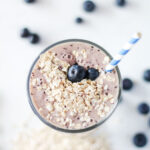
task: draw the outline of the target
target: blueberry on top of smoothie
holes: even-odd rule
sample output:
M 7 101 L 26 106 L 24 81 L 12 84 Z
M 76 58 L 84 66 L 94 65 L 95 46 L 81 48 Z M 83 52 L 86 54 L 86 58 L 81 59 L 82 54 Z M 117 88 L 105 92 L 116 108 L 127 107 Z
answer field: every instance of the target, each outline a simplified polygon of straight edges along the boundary
M 96 7 L 94 2 L 90 0 L 86 0 L 83 4 L 83 7 L 86 12 L 91 12 L 95 10 L 95 6 Z
M 93 68 L 89 68 L 87 71 L 87 78 L 91 80 L 95 80 L 99 75 L 99 71 L 97 69 Z
M 137 133 L 133 138 L 133 143 L 138 147 L 142 147 L 146 145 L 147 143 L 147 138 L 145 134 L 143 133 Z
M 67 74 L 68 81 L 69 80 L 72 82 L 79 82 L 85 78 L 86 72 L 85 68 L 76 64 L 74 65 L 73 65 L 70 67 L 69 68 Z

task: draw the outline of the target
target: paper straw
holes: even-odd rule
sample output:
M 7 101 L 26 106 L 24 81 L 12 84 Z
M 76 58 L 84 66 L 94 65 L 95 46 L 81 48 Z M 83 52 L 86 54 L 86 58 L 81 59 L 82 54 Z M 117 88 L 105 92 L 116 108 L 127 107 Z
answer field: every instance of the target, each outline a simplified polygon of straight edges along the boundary
M 128 53 L 134 45 L 138 42 L 141 37 L 141 33 L 137 33 L 133 35 L 131 39 L 130 39 L 128 43 L 126 43 L 122 49 L 120 51 L 113 59 L 106 67 L 105 72 L 111 72 L 118 64 L 123 58 L 124 56 L 128 54 Z

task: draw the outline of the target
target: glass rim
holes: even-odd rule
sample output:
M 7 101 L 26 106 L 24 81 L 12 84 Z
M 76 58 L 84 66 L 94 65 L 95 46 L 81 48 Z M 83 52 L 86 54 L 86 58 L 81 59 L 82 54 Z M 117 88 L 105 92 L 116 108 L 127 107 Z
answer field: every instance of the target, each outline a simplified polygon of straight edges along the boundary
M 86 128 L 80 129 L 69 129 L 58 127 L 53 124 L 49 122 L 45 119 L 40 114 L 35 107 L 32 101 L 32 99 L 30 93 L 30 79 L 32 71 L 36 63 L 39 59 L 41 54 L 45 53 L 47 51 L 51 48 L 59 44 L 70 42 L 82 42 L 87 43 L 99 48 L 108 56 L 109 56 L 111 60 L 113 57 L 102 47 L 97 44 L 87 40 L 79 39 L 66 39 L 68 40 L 63 40 L 55 43 L 49 46 L 41 52 L 38 56 L 34 61 L 30 69 L 27 80 L 27 89 L 28 101 L 35 115 L 44 123 L 50 127 L 56 130 L 68 133 L 80 133 L 84 132 L 89 131 L 98 127 L 104 123 L 113 113 L 116 109 L 120 100 L 121 94 L 121 85 L 122 81 L 120 71 L 118 67 L 118 65 L 116 68 L 118 76 L 119 82 L 119 87 L 118 95 L 116 103 L 111 109 L 112 109 L 104 118 L 97 123 L 93 125 Z

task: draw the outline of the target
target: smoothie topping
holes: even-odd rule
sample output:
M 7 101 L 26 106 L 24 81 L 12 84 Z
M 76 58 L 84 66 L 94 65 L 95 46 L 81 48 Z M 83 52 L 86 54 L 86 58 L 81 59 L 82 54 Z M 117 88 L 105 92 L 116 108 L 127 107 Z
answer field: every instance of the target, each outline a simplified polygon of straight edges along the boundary
M 68 81 L 69 80 L 72 82 L 79 82 L 84 79 L 86 74 L 86 69 L 85 71 L 84 67 L 80 66 L 76 64 L 70 67 L 69 68 L 67 74 Z
M 99 71 L 97 69 L 93 68 L 89 68 L 87 71 L 87 78 L 91 80 L 95 80 L 99 75 Z
M 112 81 L 107 80 L 110 74 L 101 74 L 101 76 L 97 76 L 99 75 L 98 71 L 101 72 L 101 67 L 97 70 L 93 68 L 88 70 L 90 79 L 97 79 L 93 81 L 88 79 L 83 79 L 86 72 L 84 68 L 78 65 L 72 65 L 72 66 L 68 63 L 59 59 L 53 51 L 48 51 L 41 55 L 34 69 L 35 71 L 33 72 L 34 76 L 31 75 L 31 83 L 30 87 L 32 92 L 32 98 L 36 100 L 40 97 L 42 97 L 42 101 L 36 106 L 40 114 L 45 117 L 48 121 L 60 127 L 72 129 L 78 129 L 88 127 L 97 123 L 100 118 L 104 118 L 108 113 L 115 101 L 113 93 L 110 90 L 108 93 L 109 88 L 108 84 L 110 81 L 112 85 L 117 81 L 113 80 Z M 38 95 L 35 93 L 41 93 Z M 84 55 L 84 50 L 82 51 Z M 38 97 L 35 97 L 36 94 Z M 69 82 L 68 77 L 70 80 Z M 81 82 L 74 82 L 79 81 Z
M 87 54 L 85 49 L 83 49 L 79 51 L 74 50 L 73 53 L 73 54 L 76 58 L 78 57 L 81 58 L 79 57 L 86 59 L 87 58 Z

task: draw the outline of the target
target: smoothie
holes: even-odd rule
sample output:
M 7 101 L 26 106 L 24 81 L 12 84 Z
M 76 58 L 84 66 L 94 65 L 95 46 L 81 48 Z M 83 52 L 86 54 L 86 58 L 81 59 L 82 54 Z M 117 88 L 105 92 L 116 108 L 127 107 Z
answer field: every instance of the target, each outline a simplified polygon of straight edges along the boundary
M 33 68 L 31 73 L 29 83 L 29 87 L 30 97 L 35 109 L 41 117 L 49 123 L 59 128 L 74 130 L 87 128 L 92 126 L 98 123 L 103 120 L 112 112 L 118 101 L 119 88 L 119 78 L 118 73 L 116 69 L 110 73 L 105 73 L 104 70 L 106 66 L 110 61 L 110 57 L 100 48 L 87 42 L 79 41 L 70 41 L 58 44 L 50 48 L 46 51 L 40 55 Z M 97 79 L 91 80 L 85 76 L 81 81 L 75 82 L 71 82 L 68 78 L 68 69 L 73 65 L 77 65 L 81 66 L 86 70 L 93 68 L 99 72 Z

